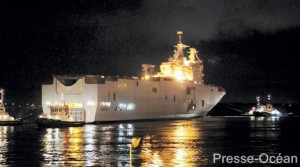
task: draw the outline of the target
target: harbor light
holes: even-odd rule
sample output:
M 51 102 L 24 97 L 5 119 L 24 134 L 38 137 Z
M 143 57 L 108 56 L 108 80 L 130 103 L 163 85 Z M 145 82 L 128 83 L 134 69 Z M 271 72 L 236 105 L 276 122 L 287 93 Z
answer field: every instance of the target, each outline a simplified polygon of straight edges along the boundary
M 129 149 L 130 154 L 130 167 L 132 167 L 132 149 L 138 147 L 139 143 L 140 143 L 141 137 L 134 137 L 133 136 L 132 141 L 130 145 L 130 151 Z

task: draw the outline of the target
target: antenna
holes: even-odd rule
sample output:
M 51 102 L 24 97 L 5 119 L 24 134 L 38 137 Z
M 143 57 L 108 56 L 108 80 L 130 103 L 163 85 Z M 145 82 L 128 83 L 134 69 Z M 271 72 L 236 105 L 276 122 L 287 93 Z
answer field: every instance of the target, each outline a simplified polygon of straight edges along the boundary
M 2 108 L 4 101 L 4 89 L 0 89 L 0 95 L 1 93 L 0 98 L 0 105 Z
M 260 104 L 260 97 L 258 95 L 256 98 L 257 102 L 257 106 L 261 105 Z
M 179 38 L 179 43 L 181 43 L 181 41 L 183 33 L 182 31 L 177 31 L 177 34 Z

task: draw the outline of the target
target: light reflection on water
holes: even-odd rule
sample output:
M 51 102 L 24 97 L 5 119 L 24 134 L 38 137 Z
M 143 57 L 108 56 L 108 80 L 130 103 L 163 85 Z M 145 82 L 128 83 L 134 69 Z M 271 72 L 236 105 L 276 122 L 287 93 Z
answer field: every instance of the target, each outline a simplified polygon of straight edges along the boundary
M 9 151 L 7 146 L 9 141 L 8 140 L 6 136 L 7 136 L 8 132 L 9 131 L 13 132 L 14 128 L 15 127 L 0 126 L 0 160 L 1 164 L 7 160 L 7 154 L 5 154 Z
M 196 158 L 201 156 L 201 149 L 197 147 L 197 141 L 201 140 L 201 131 L 199 131 L 193 126 L 195 126 L 193 121 L 182 120 L 184 121 L 176 121 L 169 124 L 173 127 L 171 130 L 162 130 L 165 128 L 161 126 L 162 133 L 157 135 L 147 136 L 143 139 L 143 143 L 141 147 L 141 151 L 139 156 L 142 162 L 140 166 L 164 166 L 172 164 L 174 166 L 192 166 Z
M 297 155 L 299 151 L 299 137 L 294 136 L 295 127 L 299 127 L 300 117 L 291 118 L 269 117 L 209 117 L 200 119 L 184 120 L 177 120 L 155 121 L 101 124 L 89 124 L 82 127 L 38 129 L 34 124 L 13 127 L 5 126 L 0 126 L 0 166 L 4 165 L 15 166 L 129 166 L 129 146 L 133 137 L 142 137 L 139 147 L 133 150 L 133 166 L 140 166 L 144 167 L 153 166 L 224 166 L 224 164 L 213 164 L 212 157 L 214 153 L 219 153 L 223 155 L 251 155 L 263 153 L 275 154 L 281 153 L 287 155 Z

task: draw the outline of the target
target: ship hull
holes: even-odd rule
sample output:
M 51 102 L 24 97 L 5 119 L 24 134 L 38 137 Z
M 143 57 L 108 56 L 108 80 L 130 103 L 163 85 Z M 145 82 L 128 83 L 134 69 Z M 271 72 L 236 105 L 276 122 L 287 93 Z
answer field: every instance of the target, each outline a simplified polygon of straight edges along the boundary
M 78 77 L 72 85 L 64 85 L 62 79 L 54 78 L 53 85 L 42 85 L 42 104 L 44 114 L 50 114 L 48 106 L 58 103 L 68 104 L 70 112 L 77 112 L 74 116 L 76 120 L 82 120 L 87 123 L 113 121 L 144 120 L 167 119 L 182 119 L 200 117 L 204 117 L 221 99 L 225 95 L 225 91 L 219 87 L 196 84 L 189 82 L 182 82 L 175 80 L 165 80 L 162 78 L 158 80 L 152 81 L 125 79 L 109 80 L 102 81 L 98 79 L 94 82 L 90 82 L 90 79 L 86 76 Z M 79 115 L 78 111 L 83 111 L 81 117 L 76 117 Z
M 39 128 L 52 128 L 69 127 L 79 127 L 84 125 L 85 123 L 86 122 L 79 121 L 78 123 L 77 121 L 75 122 L 64 121 L 51 119 L 41 118 L 40 118 L 35 121 L 35 122 Z
M 95 122 L 111 122 L 128 121 L 134 121 L 151 120 L 162 120 L 179 119 L 189 119 L 194 118 L 205 117 L 195 114 L 182 114 L 164 115 L 159 115 L 145 114 L 143 113 L 139 115 L 119 115 L 118 117 L 110 116 L 103 117 L 97 118 L 96 117 Z
M 254 111 L 253 116 L 271 116 L 271 114 L 264 112 L 255 112 Z
M 24 122 L 20 120 L 15 120 L 13 121 L 0 121 L 0 126 L 19 126 L 24 124 Z

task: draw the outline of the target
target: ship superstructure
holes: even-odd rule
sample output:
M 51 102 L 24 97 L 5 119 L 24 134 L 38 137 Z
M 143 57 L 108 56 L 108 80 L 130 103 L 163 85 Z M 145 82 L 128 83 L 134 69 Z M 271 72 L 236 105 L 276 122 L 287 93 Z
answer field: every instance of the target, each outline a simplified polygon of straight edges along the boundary
M 0 87 L 0 126 L 7 126 L 22 125 L 23 123 L 23 121 L 19 119 L 15 119 L 9 115 L 6 111 L 4 100 L 4 89 L 1 89 Z
M 198 57 L 196 48 L 190 48 L 187 56 L 184 55 L 184 50 L 189 47 L 181 42 L 182 32 L 178 32 L 179 40 L 174 55 L 165 62 L 161 63 L 159 72 L 155 73 L 155 66 L 150 64 L 142 64 L 142 71 L 143 73 L 141 78 L 135 77 L 126 78 L 96 75 L 61 76 L 54 76 L 52 84 L 42 85 L 42 104 L 44 114 L 50 114 L 52 106 L 68 106 L 70 115 L 74 120 L 84 121 L 88 123 L 95 122 L 150 119 L 169 119 L 188 118 L 205 116 L 221 99 L 225 94 L 225 90 L 221 87 L 208 85 L 204 84 L 203 77 L 203 65 L 202 60 Z

